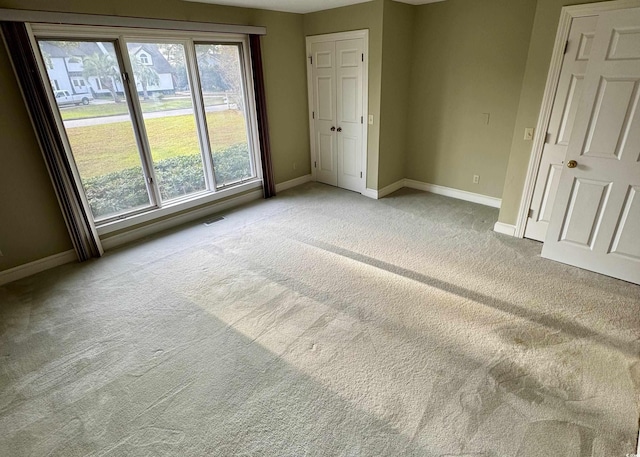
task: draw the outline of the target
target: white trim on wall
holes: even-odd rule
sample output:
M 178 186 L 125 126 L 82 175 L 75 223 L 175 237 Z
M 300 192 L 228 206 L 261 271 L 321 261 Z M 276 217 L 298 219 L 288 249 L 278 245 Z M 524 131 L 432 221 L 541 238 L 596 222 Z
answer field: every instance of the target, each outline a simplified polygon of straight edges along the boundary
M 308 174 L 291 180 L 276 184 L 276 193 L 304 184 L 313 180 L 312 174 Z
M 362 193 L 363 196 L 374 199 L 379 199 L 379 193 L 377 190 L 368 188 L 365 188 L 365 189 Z
M 502 200 L 498 198 L 470 192 L 443 186 L 421 182 L 409 179 L 404 179 L 404 187 L 407 187 L 449 197 L 480 204 L 500 209 Z
M 516 227 L 514 225 L 503 223 L 499 221 L 495 223 L 493 231 L 510 236 L 515 236 L 515 231 Z
M 406 185 L 406 179 L 402 179 L 398 181 L 379 190 L 377 194 L 378 194 L 378 198 L 382 198 L 404 187 L 409 187 L 407 186 Z
M 599 15 L 600 13 L 619 9 L 640 7 L 640 0 L 619 0 L 613 1 L 562 7 L 561 13 L 541 107 L 536 128 L 522 196 L 515 226 L 515 237 L 523 238 L 534 191 L 537 176 L 541 160 L 555 95 L 559 80 L 563 60 L 565 44 L 569 36 L 572 21 L 574 18 Z
M 409 179 L 402 179 L 377 191 L 372 189 L 366 189 L 365 196 L 376 199 L 382 198 L 404 187 L 415 189 L 453 198 L 454 198 L 500 209 L 502 200 L 498 198 L 470 192 L 453 188 L 418 181 Z
M 258 26 L 238 25 L 159 19 L 119 16 L 85 14 L 81 13 L 71 13 L 14 9 L 0 9 L 0 20 L 4 21 L 58 24 L 68 24 L 98 26 L 106 26 L 142 28 L 199 32 L 212 32 L 266 35 L 266 27 Z
M 41 272 L 61 265 L 77 261 L 77 256 L 75 250 L 69 250 L 67 251 L 50 256 L 0 272 L 0 286 Z

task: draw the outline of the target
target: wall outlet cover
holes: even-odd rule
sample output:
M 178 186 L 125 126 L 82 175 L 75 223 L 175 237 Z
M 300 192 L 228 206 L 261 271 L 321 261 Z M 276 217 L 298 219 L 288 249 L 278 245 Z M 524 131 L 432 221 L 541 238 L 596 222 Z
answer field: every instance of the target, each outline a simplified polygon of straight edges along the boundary
M 525 128 L 524 140 L 532 140 L 534 135 L 534 128 Z

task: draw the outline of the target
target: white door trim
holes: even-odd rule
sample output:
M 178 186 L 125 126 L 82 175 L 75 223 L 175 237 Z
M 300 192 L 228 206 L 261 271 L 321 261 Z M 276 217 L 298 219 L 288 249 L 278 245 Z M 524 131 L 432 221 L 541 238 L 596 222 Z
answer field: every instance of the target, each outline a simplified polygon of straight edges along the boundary
M 364 120 L 363 124 L 362 153 L 362 170 L 363 176 L 361 193 L 365 193 L 367 188 L 368 142 L 368 92 L 369 86 L 368 82 L 369 64 L 369 29 L 310 36 L 306 36 L 307 74 L 308 102 L 308 117 L 310 133 L 311 169 L 312 180 L 317 181 L 315 165 L 313 164 L 317 161 L 315 147 L 315 129 L 314 120 L 312 115 L 313 109 L 313 88 L 311 58 L 311 46 L 316 43 L 362 38 L 364 42 L 363 50 L 365 62 L 363 69 L 363 86 L 362 109 Z
M 542 157 L 542 153 L 551 116 L 554 99 L 558 84 L 563 60 L 565 44 L 569 36 L 572 21 L 574 18 L 598 15 L 603 12 L 620 9 L 640 7 L 640 0 L 618 0 L 606 2 L 562 7 L 550 65 L 538 121 L 535 132 L 533 144 L 515 228 L 515 237 L 523 238 L 529 211 L 532 201 L 536 179 Z

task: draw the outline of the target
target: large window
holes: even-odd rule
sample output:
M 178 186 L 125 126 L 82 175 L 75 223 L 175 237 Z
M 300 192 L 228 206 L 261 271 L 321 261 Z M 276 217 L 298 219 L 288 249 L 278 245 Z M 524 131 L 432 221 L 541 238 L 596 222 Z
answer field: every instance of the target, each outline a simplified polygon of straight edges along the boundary
M 259 183 L 259 159 L 251 80 L 247 78 L 249 62 L 246 36 L 236 35 L 191 34 L 132 29 L 130 35 L 119 29 L 103 27 L 38 26 L 33 28 L 34 39 L 40 51 L 40 72 L 44 81 L 51 81 L 51 98 L 59 115 L 59 125 L 77 172 L 78 184 L 83 190 L 98 226 L 114 225 L 120 221 L 165 208 L 181 209 L 187 204 L 196 205 L 233 188 L 241 191 L 244 184 Z

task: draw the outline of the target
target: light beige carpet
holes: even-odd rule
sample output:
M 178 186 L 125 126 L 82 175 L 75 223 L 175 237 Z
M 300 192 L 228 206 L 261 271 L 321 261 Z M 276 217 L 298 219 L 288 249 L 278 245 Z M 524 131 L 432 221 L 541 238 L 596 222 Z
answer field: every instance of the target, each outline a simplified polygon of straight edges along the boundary
M 640 373 L 640 287 L 539 258 L 540 244 L 492 233 L 498 210 L 416 191 L 402 190 L 380 201 L 319 184 L 309 184 L 227 214 L 226 219 L 209 226 L 197 224 L 109 253 L 106 257 L 80 265 L 68 265 L 0 288 L 0 456 L 321 456 L 610 457 L 636 451 Z

